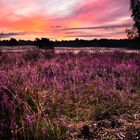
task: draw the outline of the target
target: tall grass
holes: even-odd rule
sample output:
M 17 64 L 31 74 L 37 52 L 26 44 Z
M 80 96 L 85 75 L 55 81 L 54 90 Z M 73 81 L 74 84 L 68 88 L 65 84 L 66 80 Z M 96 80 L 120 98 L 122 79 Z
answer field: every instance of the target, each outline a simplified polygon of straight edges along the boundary
M 85 125 L 93 121 L 93 118 L 99 119 L 101 113 L 107 111 L 113 114 L 116 110 L 123 109 L 126 111 L 130 108 L 137 108 L 134 98 L 140 93 L 140 54 L 130 54 L 115 52 L 117 53 L 107 53 L 103 54 L 97 53 L 93 54 L 84 52 L 76 54 L 71 53 L 57 54 L 56 55 L 39 52 L 27 52 L 29 53 L 13 54 L 1 54 L 0 57 L 0 126 L 0 138 L 15 139 L 37 139 L 52 140 L 73 139 L 75 136 L 75 132 L 77 132 Z

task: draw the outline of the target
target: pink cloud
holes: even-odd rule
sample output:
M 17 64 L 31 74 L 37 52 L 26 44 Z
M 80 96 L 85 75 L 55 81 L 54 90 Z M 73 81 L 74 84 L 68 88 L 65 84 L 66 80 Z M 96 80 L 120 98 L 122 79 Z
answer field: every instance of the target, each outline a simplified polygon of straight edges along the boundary
M 102 37 L 112 38 L 110 37 L 117 38 L 125 38 L 126 36 L 125 32 L 125 28 L 129 28 L 132 24 L 132 20 L 130 16 L 131 14 L 129 10 L 129 0 L 118 0 L 114 1 L 110 0 L 71 0 L 72 1 L 66 0 L 62 0 L 59 2 L 56 0 L 20 0 L 22 1 L 12 0 L 14 1 L 1 0 L 0 3 L 1 14 L 0 19 L 0 29 L 5 32 L 28 32 L 34 35 L 31 37 L 40 36 L 45 36 L 49 37 L 53 39 L 63 39 L 61 38 L 67 39 L 68 37 L 66 29 L 77 29 L 79 30 L 72 34 L 73 38 L 78 36 L 82 38 L 88 37 L 91 38 L 96 36 L 98 38 Z M 117 25 L 117 28 L 110 28 Z M 129 25 L 130 26 L 124 26 Z M 94 32 L 93 30 L 94 27 Z

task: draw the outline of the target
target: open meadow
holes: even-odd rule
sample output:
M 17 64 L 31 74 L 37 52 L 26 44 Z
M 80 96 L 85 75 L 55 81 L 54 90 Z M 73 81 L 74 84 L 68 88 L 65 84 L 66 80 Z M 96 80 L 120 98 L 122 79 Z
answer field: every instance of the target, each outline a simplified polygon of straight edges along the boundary
M 0 53 L 0 139 L 21 139 L 28 140 L 32 139 L 39 140 L 98 140 L 120 140 L 122 139 L 127 140 L 140 139 L 140 53 L 129 53 L 116 51 L 114 52 L 99 52 L 93 53 L 81 51 L 75 54 L 70 52 L 54 54 L 53 52 L 41 51 L 34 50 L 20 53 Z

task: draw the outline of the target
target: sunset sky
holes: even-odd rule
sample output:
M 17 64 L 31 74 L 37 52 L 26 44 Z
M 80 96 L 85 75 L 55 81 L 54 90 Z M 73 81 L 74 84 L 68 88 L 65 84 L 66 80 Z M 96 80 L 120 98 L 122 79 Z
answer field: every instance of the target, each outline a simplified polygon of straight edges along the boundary
M 60 40 L 80 38 L 83 39 L 108 38 L 114 38 L 118 39 L 122 38 L 126 38 L 125 28 L 131 28 L 133 22 L 130 15 L 131 15 L 129 8 L 129 0 L 0 0 L 0 31 L 3 34 L 0 34 L 0 38 L 7 39 L 11 37 L 19 39 L 26 39 L 24 40 L 30 39 L 32 40 L 38 37 L 46 37 L 55 40 L 55 39 Z

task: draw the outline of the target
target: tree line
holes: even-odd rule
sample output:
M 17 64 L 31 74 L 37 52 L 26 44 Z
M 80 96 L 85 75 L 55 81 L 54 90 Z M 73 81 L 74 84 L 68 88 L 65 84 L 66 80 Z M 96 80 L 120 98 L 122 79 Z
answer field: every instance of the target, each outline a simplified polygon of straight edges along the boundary
M 101 39 L 85 40 L 76 38 L 75 40 L 68 40 L 56 41 L 58 40 L 53 41 L 47 38 L 42 38 L 40 39 L 38 38 L 33 41 L 27 40 L 17 40 L 13 38 L 9 39 L 11 40 L 4 40 L 0 41 L 0 46 L 24 46 L 33 45 L 39 47 L 37 48 L 46 49 L 54 49 L 54 47 L 104 47 L 113 48 L 111 47 L 118 48 L 123 48 L 136 49 L 140 49 L 140 42 L 139 38 L 129 39 L 122 39 L 118 40 L 112 39 Z

